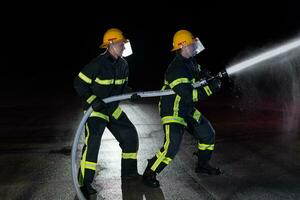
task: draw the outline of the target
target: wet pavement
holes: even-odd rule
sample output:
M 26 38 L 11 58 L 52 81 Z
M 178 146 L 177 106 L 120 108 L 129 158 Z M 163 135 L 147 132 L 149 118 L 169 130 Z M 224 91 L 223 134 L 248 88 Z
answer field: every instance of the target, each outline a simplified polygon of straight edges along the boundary
M 256 106 L 256 110 L 249 111 L 241 109 L 235 99 L 219 97 L 200 103 L 199 108 L 202 112 L 211 122 L 216 130 L 216 146 L 212 163 L 225 171 L 224 175 L 213 177 L 202 175 L 197 175 L 194 171 L 196 159 L 192 154 L 196 149 L 196 141 L 189 134 L 185 133 L 179 153 L 172 162 L 158 177 L 162 187 L 156 189 L 152 189 L 145 186 L 138 180 L 120 181 L 120 168 L 121 150 L 117 142 L 107 129 L 104 134 L 102 139 L 94 185 L 99 192 L 98 199 L 150 200 L 191 199 L 300 199 L 300 136 L 299 127 L 288 132 L 284 128 L 283 112 L 275 106 L 267 102 Z M 77 97 L 71 94 L 47 96 L 49 95 L 29 96 L 15 102 L 1 100 L 1 113 L 2 111 L 0 142 L 0 181 L 0 199 L 75 199 L 76 194 L 71 181 L 71 167 L 70 150 L 74 133 L 82 115 Z M 146 166 L 147 159 L 151 158 L 163 143 L 163 132 L 157 108 L 157 99 L 150 99 L 134 104 L 125 101 L 121 106 L 138 130 L 139 136 L 138 169 L 141 174 Z

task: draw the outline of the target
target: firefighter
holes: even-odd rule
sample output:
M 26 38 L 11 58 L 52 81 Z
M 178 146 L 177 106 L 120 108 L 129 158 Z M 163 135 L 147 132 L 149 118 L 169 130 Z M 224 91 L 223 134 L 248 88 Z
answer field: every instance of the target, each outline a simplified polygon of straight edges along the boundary
M 84 67 L 83 67 L 74 81 L 74 87 L 82 101 L 84 112 L 92 105 L 93 110 L 85 125 L 85 142 L 82 150 L 82 154 L 78 176 L 78 180 L 83 194 L 88 199 L 90 195 L 96 194 L 97 191 L 91 186 L 94 176 L 96 168 L 98 154 L 101 138 L 105 128 L 107 127 L 117 140 L 122 150 L 121 169 L 121 178 L 138 177 L 137 166 L 138 137 L 136 129 L 126 115 L 119 106 L 119 102 L 115 102 L 106 104 L 101 100 L 107 97 L 121 94 L 127 91 L 128 73 L 128 64 L 123 57 L 130 55 L 132 52 L 129 40 L 125 39 L 124 35 L 119 29 L 111 28 L 106 31 L 103 38 L 103 42 L 99 48 L 106 48 L 105 52 L 101 54 Z M 131 98 L 132 102 L 137 100 L 141 97 L 134 93 Z
M 150 159 L 143 175 L 143 180 L 144 184 L 153 187 L 160 187 L 159 181 L 156 179 L 156 175 L 162 171 L 172 160 L 178 152 L 183 135 L 185 129 L 193 135 L 198 141 L 198 149 L 196 154 L 198 158 L 198 162 L 196 168 L 196 173 L 206 173 L 212 175 L 218 175 L 222 172 L 218 168 L 212 167 L 209 163 L 214 147 L 215 137 L 214 139 L 215 132 L 209 121 L 194 107 L 195 103 L 210 96 L 219 90 L 221 86 L 221 79 L 215 79 L 203 87 L 197 88 L 193 88 L 192 83 L 202 78 L 209 76 L 208 70 L 204 70 L 197 63 L 194 57 L 200 52 L 205 49 L 198 38 L 194 38 L 190 31 L 184 30 L 180 30 L 173 36 L 173 49 L 170 51 L 177 51 L 175 57 L 169 66 L 165 74 L 165 81 L 162 90 L 171 89 L 176 93 L 174 95 L 164 96 L 160 97 L 159 108 L 165 135 L 163 147 L 157 152 L 155 156 Z

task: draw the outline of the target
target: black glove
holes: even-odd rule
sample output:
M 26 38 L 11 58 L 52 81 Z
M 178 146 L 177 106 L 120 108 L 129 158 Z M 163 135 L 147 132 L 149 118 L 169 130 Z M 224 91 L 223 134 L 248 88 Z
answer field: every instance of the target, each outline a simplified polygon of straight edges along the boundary
M 123 93 L 130 93 L 134 92 L 132 88 L 127 85 L 126 85 L 123 90 Z
M 221 80 L 218 78 L 216 78 L 210 81 L 209 82 L 208 84 L 213 94 L 214 93 L 215 93 L 219 91 L 221 87 Z
M 199 73 L 197 78 L 200 80 L 205 79 L 211 78 L 212 76 L 210 71 L 206 69 L 202 69 Z
M 108 108 L 108 105 L 101 99 L 96 99 L 92 104 L 92 106 L 93 110 L 98 112 L 103 110 L 104 109 Z
M 135 102 L 139 101 L 142 97 L 136 93 L 134 93 L 133 95 L 132 93 L 130 100 L 131 102 Z

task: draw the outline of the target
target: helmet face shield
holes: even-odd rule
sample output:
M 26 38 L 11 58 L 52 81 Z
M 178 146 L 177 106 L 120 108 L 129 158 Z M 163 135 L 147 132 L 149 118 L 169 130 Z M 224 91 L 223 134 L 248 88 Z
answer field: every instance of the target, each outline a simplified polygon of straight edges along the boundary
M 197 55 L 198 54 L 205 49 L 203 45 L 200 41 L 198 37 L 197 38 L 196 36 L 195 41 L 193 45 L 194 49 L 194 55 Z
M 130 42 L 129 40 L 125 40 L 124 43 L 124 50 L 122 54 L 122 57 L 126 57 L 132 54 L 133 54 L 133 53 Z

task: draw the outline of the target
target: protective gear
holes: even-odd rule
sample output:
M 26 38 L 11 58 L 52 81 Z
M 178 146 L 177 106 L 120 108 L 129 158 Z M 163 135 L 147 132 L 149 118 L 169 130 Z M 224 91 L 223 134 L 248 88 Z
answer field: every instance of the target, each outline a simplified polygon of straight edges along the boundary
M 134 95 L 131 95 L 130 101 L 135 102 L 139 101 L 142 97 L 136 93 L 132 94 Z
M 131 41 L 128 40 L 124 41 L 124 50 L 122 54 L 122 57 L 127 57 L 133 54 L 133 53 L 130 42 Z
M 132 55 L 133 52 L 132 51 L 131 45 L 129 40 L 123 40 L 125 41 L 121 41 L 123 46 L 120 47 L 120 45 L 118 49 L 116 49 L 116 45 L 119 43 L 113 43 L 110 45 L 111 49 L 115 52 L 116 55 L 123 57 L 129 57 L 127 56 Z M 120 54 L 119 51 L 120 52 L 122 52 L 121 56 Z
M 126 180 L 138 179 L 142 177 L 142 175 L 140 175 L 140 174 L 136 172 L 137 173 L 128 174 L 121 176 L 121 179 L 125 181 Z
M 199 53 L 205 49 L 204 47 L 198 38 L 194 38 L 194 36 L 189 31 L 185 30 L 180 30 L 176 32 L 173 38 L 173 49 L 170 51 L 174 51 L 180 49 L 185 46 L 192 45 L 193 43 L 193 56 L 197 55 Z
M 135 91 L 131 88 L 132 87 L 126 86 L 124 89 L 124 93 L 133 93 L 135 94 L 131 94 L 133 95 L 131 96 L 130 101 L 133 102 L 139 101 L 142 97 L 136 93 L 133 92 Z
M 205 164 L 200 166 L 200 165 L 197 166 L 195 170 L 196 173 L 202 173 L 210 175 L 221 175 L 223 172 L 218 168 L 213 167 L 208 163 Z
M 198 88 L 193 88 L 192 84 L 196 81 L 199 71 L 199 67 L 193 57 L 187 58 L 177 53 L 174 59 L 169 66 L 165 75 L 165 82 L 162 90 L 171 89 L 176 93 L 172 95 L 163 96 L 160 98 L 159 107 L 160 114 L 165 133 L 164 144 L 160 150 L 149 160 L 148 165 L 144 173 L 144 183 L 152 187 L 157 185 L 159 183 L 156 179 L 156 173 L 160 173 L 167 165 L 169 165 L 176 155 L 179 150 L 185 127 L 198 141 L 198 147 L 199 151 L 209 151 L 210 155 L 214 149 L 215 137 L 214 139 L 215 132 L 209 121 L 196 109 L 194 107 L 195 103 L 213 94 L 209 85 Z M 207 157 L 209 161 L 211 157 Z
M 125 59 L 120 57 L 116 59 L 111 55 L 109 51 L 107 51 L 100 55 L 85 66 L 74 80 L 74 86 L 77 92 L 82 99 L 83 106 L 83 110 L 87 110 L 92 105 L 94 110 L 89 117 L 85 125 L 85 142 L 83 147 L 78 179 L 80 184 L 85 186 L 91 184 L 93 180 L 97 166 L 99 147 L 100 149 L 101 138 L 105 128 L 108 128 L 119 143 L 122 150 L 121 167 L 121 177 L 138 173 L 137 172 L 137 161 L 138 139 L 137 132 L 134 126 L 119 106 L 119 102 L 113 102 L 106 105 L 101 99 L 111 96 L 123 94 L 123 93 L 128 81 L 128 65 Z
M 173 37 L 173 49 L 170 51 L 174 51 L 180 49 L 184 46 L 186 46 L 192 44 L 194 41 L 194 36 L 191 34 L 192 33 L 186 30 L 180 30 L 176 32 Z
M 194 49 L 194 55 L 197 55 L 198 54 L 205 49 L 203 45 L 199 39 L 198 37 L 195 38 L 194 47 L 193 45 Z
M 127 85 L 124 87 L 124 93 L 133 93 L 134 91 L 132 88 Z
M 103 99 L 109 96 L 118 95 L 124 93 L 124 88 L 126 88 L 128 83 L 128 75 L 129 73 L 128 64 L 126 60 L 122 58 L 115 59 L 107 50 L 94 59 L 88 64 L 83 68 L 74 81 L 74 86 L 76 91 L 82 99 L 84 111 L 90 107 L 93 102 L 99 99 Z M 107 111 L 111 113 L 118 107 L 118 102 L 112 102 L 114 103 L 109 103 Z M 102 113 L 108 115 L 109 113 Z
M 221 80 L 219 78 L 215 78 L 212 80 L 208 82 L 210 83 L 208 83 L 210 88 L 212 92 L 213 93 L 214 93 L 218 92 L 221 88 Z
M 171 63 L 167 70 L 165 77 L 165 81 L 164 85 L 162 89 L 163 91 L 167 89 L 172 89 L 176 94 L 161 97 L 160 102 L 160 114 L 162 118 L 162 123 L 165 124 L 169 123 L 170 121 L 181 124 L 187 127 L 186 116 L 190 115 L 193 110 L 195 103 L 201 100 L 205 99 L 212 94 L 212 92 L 209 85 L 202 87 L 197 88 L 193 88 L 192 83 L 196 81 L 198 71 L 197 71 L 195 58 L 185 58 L 179 54 L 176 54 L 175 58 Z
M 100 48 L 107 48 L 109 44 L 111 44 L 113 42 L 125 41 L 126 40 L 121 30 L 120 30 L 116 28 L 113 28 L 109 29 L 104 33 L 102 45 L 101 43 Z
M 212 75 L 210 71 L 206 69 L 201 69 L 201 67 L 202 66 L 198 65 L 198 70 L 197 68 L 198 73 L 196 74 L 196 78 L 199 80 L 206 80 L 212 77 Z
M 148 186 L 154 188 L 160 187 L 160 183 L 159 182 L 156 178 L 156 172 L 155 172 L 150 169 L 151 166 L 148 159 L 148 164 L 143 174 L 143 183 Z
M 198 150 L 198 152 L 193 154 L 198 157 L 198 162 L 196 166 L 195 171 L 197 173 L 202 173 L 212 175 L 220 175 L 222 172 L 219 168 L 213 167 L 209 164 L 209 161 L 211 157 L 212 151 L 210 150 Z
M 96 99 L 92 104 L 92 106 L 93 110 L 99 112 L 104 111 L 102 110 L 108 108 L 108 106 L 104 101 L 100 99 Z
M 83 195 L 86 199 L 86 200 L 90 200 L 98 198 L 97 197 L 97 192 L 89 183 L 88 185 L 82 186 L 81 185 L 80 189 Z
M 156 155 L 151 158 L 148 162 L 149 167 L 152 172 L 159 173 L 168 165 L 172 162 L 176 155 L 179 150 L 182 137 L 184 133 L 184 126 L 181 125 L 176 123 L 171 123 L 164 125 L 165 138 L 164 139 L 165 142 L 163 146 L 156 154 Z

